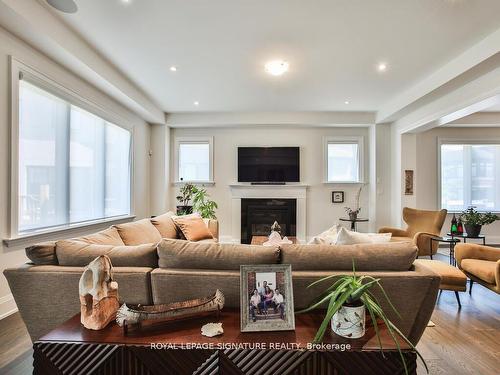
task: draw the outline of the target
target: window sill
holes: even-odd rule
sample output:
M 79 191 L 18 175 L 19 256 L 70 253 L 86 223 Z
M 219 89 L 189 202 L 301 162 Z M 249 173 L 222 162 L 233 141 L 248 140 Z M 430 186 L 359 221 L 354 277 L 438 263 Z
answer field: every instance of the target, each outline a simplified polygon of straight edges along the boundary
M 12 238 L 3 239 L 3 243 L 8 247 L 13 247 L 24 246 L 39 242 L 48 241 L 61 238 L 68 238 L 86 234 L 93 230 L 101 230 L 106 228 L 111 225 L 133 221 L 136 215 L 128 215 L 126 216 L 116 217 L 92 222 L 54 228 L 47 230 L 24 233 Z
M 322 183 L 325 185 L 345 185 L 343 184 L 350 185 L 364 185 L 365 183 L 366 182 L 358 181 L 326 181 Z
M 197 186 L 213 186 L 215 185 L 215 181 L 174 181 L 172 184 L 175 186 L 181 186 L 188 183 Z

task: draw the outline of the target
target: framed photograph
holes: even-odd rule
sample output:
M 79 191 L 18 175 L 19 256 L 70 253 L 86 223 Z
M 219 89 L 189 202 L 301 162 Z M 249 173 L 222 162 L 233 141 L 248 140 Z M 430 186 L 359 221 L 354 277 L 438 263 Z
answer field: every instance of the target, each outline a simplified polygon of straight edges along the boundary
M 295 330 L 291 265 L 273 264 L 271 265 L 244 265 L 240 266 L 240 271 L 241 303 L 240 307 L 241 315 L 241 332 L 269 331 L 290 330 Z
M 344 191 L 333 191 L 332 194 L 332 203 L 344 203 Z
M 405 170 L 405 195 L 413 195 L 414 193 L 414 171 L 412 170 Z

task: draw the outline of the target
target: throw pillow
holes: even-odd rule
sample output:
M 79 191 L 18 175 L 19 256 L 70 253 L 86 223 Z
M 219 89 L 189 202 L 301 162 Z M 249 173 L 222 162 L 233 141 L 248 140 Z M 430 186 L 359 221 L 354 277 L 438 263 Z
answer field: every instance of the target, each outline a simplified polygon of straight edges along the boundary
M 179 216 L 172 216 L 172 220 L 182 233 L 187 240 L 192 241 L 198 241 L 206 239 L 213 239 L 212 235 L 208 229 L 207 226 L 199 214 L 195 213 L 194 214 Z
M 173 239 L 178 238 L 178 230 L 172 218 L 175 214 L 169 210 L 167 213 L 157 216 L 151 219 L 151 222 L 161 234 L 162 238 L 169 238 Z
M 124 243 L 119 234 L 117 229 L 114 227 L 110 227 L 106 229 L 99 232 L 77 238 L 74 240 L 82 241 L 88 243 L 94 244 L 109 245 L 123 246 Z
M 327 245 L 336 243 L 338 231 L 339 231 L 341 227 L 339 224 L 335 224 L 335 225 L 318 235 L 313 237 L 308 243 L 309 244 L 322 244 Z
M 34 264 L 39 265 L 54 265 L 58 264 L 56 253 L 56 241 L 48 241 L 46 242 L 41 242 L 28 247 L 25 249 L 26 255 Z
M 114 226 L 118 231 L 119 234 L 125 245 L 132 246 L 143 244 L 158 243 L 162 238 L 160 234 L 157 229 L 153 225 L 149 219 L 143 219 L 137 221 L 128 223 L 120 224 Z
M 391 238 L 391 234 L 384 233 L 380 234 L 376 233 L 361 233 L 348 230 L 342 227 L 338 233 L 335 245 L 350 245 L 368 243 L 378 243 L 389 242 Z

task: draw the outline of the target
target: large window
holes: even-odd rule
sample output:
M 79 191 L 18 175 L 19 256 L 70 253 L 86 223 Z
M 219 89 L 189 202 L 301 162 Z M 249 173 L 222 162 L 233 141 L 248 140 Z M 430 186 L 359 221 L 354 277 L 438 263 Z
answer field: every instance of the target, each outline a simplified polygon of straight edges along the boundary
M 326 170 L 326 182 L 347 183 L 353 183 L 362 182 L 362 151 L 363 145 L 362 138 L 327 138 L 325 142 Z
M 452 211 L 460 211 L 474 205 L 479 211 L 500 211 L 500 144 L 485 144 L 475 143 L 471 144 L 451 143 L 440 143 L 440 149 L 441 201 L 441 207 Z
M 25 80 L 19 80 L 18 194 L 18 233 L 130 214 L 130 151 L 131 133 Z
M 188 137 L 178 137 L 175 141 L 176 182 L 213 182 L 212 171 L 212 146 L 213 142 L 211 137 L 198 138 Z

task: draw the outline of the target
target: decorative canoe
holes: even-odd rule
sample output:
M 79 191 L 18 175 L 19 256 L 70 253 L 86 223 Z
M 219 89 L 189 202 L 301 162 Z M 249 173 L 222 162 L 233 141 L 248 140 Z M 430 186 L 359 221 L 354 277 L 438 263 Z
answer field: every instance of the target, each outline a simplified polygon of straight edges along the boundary
M 208 297 L 195 299 L 167 304 L 149 305 L 129 305 L 123 304 L 117 312 L 116 317 L 117 324 L 123 328 L 126 334 L 129 326 L 142 327 L 142 326 L 153 325 L 174 321 L 200 317 L 214 313 L 218 316 L 221 309 L 223 308 L 225 300 L 223 293 L 217 289 L 215 293 Z

